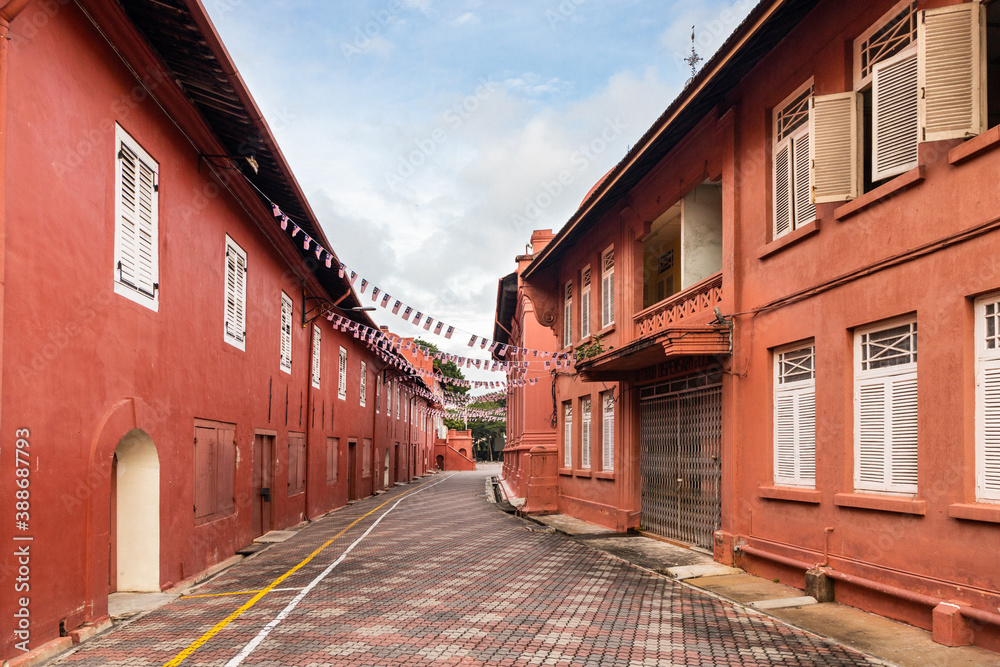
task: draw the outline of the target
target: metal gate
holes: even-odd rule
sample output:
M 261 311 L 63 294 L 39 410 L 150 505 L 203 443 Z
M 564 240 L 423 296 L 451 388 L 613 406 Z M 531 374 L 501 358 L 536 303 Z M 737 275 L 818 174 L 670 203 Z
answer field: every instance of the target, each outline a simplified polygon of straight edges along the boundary
M 713 545 L 713 533 L 721 526 L 721 446 L 722 392 L 719 373 L 711 373 L 642 389 L 640 405 L 640 445 L 641 523 L 644 528 L 659 535 L 711 550 Z

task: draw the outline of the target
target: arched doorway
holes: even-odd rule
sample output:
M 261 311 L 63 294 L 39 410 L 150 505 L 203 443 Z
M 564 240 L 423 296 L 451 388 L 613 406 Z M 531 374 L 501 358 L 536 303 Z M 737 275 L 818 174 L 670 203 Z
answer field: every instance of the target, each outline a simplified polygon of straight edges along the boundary
M 159 463 L 155 445 L 147 433 L 139 429 L 134 429 L 121 438 L 114 452 L 111 506 L 112 516 L 111 564 L 114 570 L 109 579 L 109 589 L 121 591 L 154 592 L 160 591 L 159 551 Z
M 444 459 L 443 455 L 437 455 L 436 460 L 436 465 L 437 469 L 442 470 L 444 470 Z
M 389 468 L 390 462 L 390 454 L 388 446 L 385 451 L 385 462 L 383 470 L 383 488 L 388 488 L 390 483 L 390 472 Z

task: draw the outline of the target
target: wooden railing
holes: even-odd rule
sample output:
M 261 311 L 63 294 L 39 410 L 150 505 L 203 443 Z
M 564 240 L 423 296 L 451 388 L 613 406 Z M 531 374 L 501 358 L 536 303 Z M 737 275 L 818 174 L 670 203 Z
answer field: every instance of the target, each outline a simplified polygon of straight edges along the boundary
M 665 330 L 675 325 L 695 323 L 686 321 L 696 314 L 712 311 L 722 300 L 722 274 L 720 272 L 642 311 L 634 316 L 636 327 L 636 340 Z

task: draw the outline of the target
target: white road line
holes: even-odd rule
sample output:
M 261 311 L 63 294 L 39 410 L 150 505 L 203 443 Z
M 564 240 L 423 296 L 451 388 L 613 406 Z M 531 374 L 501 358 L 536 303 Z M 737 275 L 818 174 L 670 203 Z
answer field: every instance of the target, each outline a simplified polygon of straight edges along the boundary
M 259 632 L 242 650 L 227 663 L 225 667 L 237 667 L 259 646 L 275 627 L 281 623 L 297 606 L 306 595 L 343 561 L 350 552 L 392 511 L 404 500 L 412 497 L 449 479 L 451 475 L 430 485 L 416 490 L 400 498 L 375 521 L 361 536 L 345 549 L 341 555 L 299 592 L 277 616 L 265 626 Z

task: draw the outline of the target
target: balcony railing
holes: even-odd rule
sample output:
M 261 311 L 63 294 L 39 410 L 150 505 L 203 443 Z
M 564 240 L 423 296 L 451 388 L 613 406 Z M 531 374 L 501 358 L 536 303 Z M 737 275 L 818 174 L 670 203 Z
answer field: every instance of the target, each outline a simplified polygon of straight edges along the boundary
M 637 340 L 664 331 L 674 325 L 699 323 L 690 321 L 691 316 L 708 311 L 709 314 L 722 300 L 722 273 L 720 272 L 642 311 L 634 316 Z

